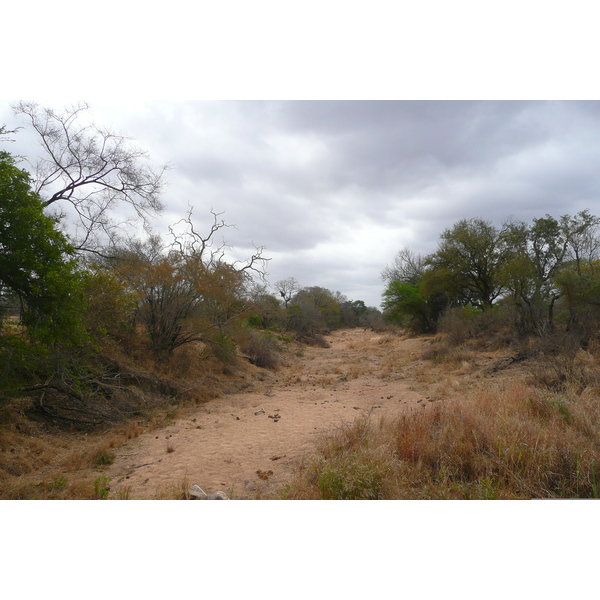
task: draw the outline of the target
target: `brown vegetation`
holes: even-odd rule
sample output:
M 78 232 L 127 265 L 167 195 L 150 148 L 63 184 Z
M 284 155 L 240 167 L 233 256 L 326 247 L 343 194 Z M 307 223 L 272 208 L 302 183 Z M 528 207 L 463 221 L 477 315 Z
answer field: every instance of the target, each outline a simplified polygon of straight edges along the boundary
M 92 499 L 137 497 L 134 482 L 111 480 L 106 471 L 114 468 L 113 461 L 139 436 L 186 418 L 195 429 L 203 426 L 195 422 L 199 404 L 223 394 L 249 389 L 248 397 L 258 399 L 258 390 L 267 390 L 269 396 L 279 396 L 286 417 L 283 391 L 318 389 L 361 394 L 379 382 L 414 390 L 419 399 L 399 406 L 395 413 L 380 411 L 374 402 L 356 412 L 350 404 L 336 427 L 320 430 L 314 452 L 304 452 L 288 462 L 291 476 L 282 478 L 280 469 L 252 493 L 236 497 L 304 499 L 500 499 L 597 497 L 600 456 L 600 345 L 592 339 L 585 350 L 565 333 L 505 342 L 501 338 L 457 334 L 449 323 L 437 336 L 407 338 L 400 331 L 378 334 L 357 329 L 328 337 L 327 348 L 306 346 L 253 331 L 233 365 L 206 358 L 200 346 L 183 347 L 161 366 L 160 376 L 180 393 L 175 404 L 164 401 L 122 425 L 85 433 L 60 431 L 46 421 L 30 418 L 31 397 L 5 404 L 0 417 L 0 498 Z M 154 498 L 188 498 L 185 482 L 164 483 L 155 490 Z M 185 458 L 185 445 L 170 436 L 159 436 L 163 454 Z M 270 370 L 256 364 L 263 350 L 278 370 Z
M 464 345 L 453 346 L 454 335 L 438 336 L 424 354 L 429 366 L 421 369 L 421 382 L 426 383 L 435 401 L 394 417 L 377 417 L 371 414 L 338 428 L 320 441 L 315 453 L 305 458 L 283 497 L 294 499 L 490 499 L 555 498 L 597 498 L 600 457 L 600 353 L 594 344 L 585 351 L 567 343 L 567 338 L 529 340 L 530 350 L 524 360 L 514 360 Z M 479 369 L 483 357 L 488 359 L 487 369 Z M 518 352 L 518 348 L 505 347 L 504 351 Z
M 0 499 L 96 499 L 109 491 L 102 479 L 105 469 L 113 463 L 116 450 L 142 434 L 168 424 L 179 414 L 184 414 L 209 399 L 247 387 L 256 374 L 247 362 L 239 358 L 233 370 L 214 358 L 204 358 L 203 349 L 197 344 L 180 349 L 157 370 L 142 371 L 138 368 L 144 361 L 138 356 L 138 366 L 116 351 L 112 363 L 118 365 L 121 376 L 119 393 L 110 398 L 92 397 L 84 416 L 100 411 L 112 417 L 99 426 L 90 426 L 87 420 L 69 416 L 69 421 L 60 418 L 59 407 L 63 397 L 47 394 L 43 403 L 44 411 L 40 410 L 38 393 L 34 393 L 15 399 L 4 399 L 0 411 Z M 170 441 L 165 450 L 170 453 L 176 449 Z M 64 403 L 64 409 L 72 412 L 73 404 Z M 146 359 L 150 368 L 150 356 Z

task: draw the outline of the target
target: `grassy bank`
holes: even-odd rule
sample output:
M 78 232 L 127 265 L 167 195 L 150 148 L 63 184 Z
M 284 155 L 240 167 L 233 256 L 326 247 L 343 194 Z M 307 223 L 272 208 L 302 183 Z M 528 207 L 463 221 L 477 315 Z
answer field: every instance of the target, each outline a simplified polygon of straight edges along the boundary
M 315 452 L 304 460 L 297 471 L 293 482 L 284 492 L 284 497 L 291 499 L 517 499 L 540 498 L 598 498 L 600 474 L 600 411 L 597 358 L 589 352 L 580 352 L 568 364 L 568 369 L 559 369 L 566 359 L 543 355 L 532 361 L 525 373 L 497 380 L 489 379 L 483 387 L 464 385 L 453 397 L 422 405 L 411 412 L 394 418 L 380 418 L 369 415 L 340 427 L 321 440 Z M 452 361 L 453 350 L 448 350 L 447 360 Z M 459 347 L 455 352 L 463 355 L 465 350 Z

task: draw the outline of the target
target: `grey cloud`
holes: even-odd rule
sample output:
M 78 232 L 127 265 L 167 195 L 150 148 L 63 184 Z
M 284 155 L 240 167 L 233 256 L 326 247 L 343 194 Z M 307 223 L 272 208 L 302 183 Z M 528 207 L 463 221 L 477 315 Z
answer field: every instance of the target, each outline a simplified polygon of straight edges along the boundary
M 591 102 L 365 101 L 289 102 L 192 102 L 182 101 L 123 106 L 94 106 L 96 120 L 130 135 L 159 162 L 171 162 L 165 201 L 169 210 L 157 222 L 158 230 L 185 214 L 188 203 L 195 205 L 194 216 L 201 223 L 209 223 L 211 206 L 238 229 L 227 230 L 228 240 L 242 253 L 252 249 L 250 242 L 266 246 L 273 259 L 269 265 L 272 282 L 292 275 L 306 285 L 321 285 L 351 296 L 364 292 L 366 303 L 378 306 L 382 289 L 379 273 L 403 245 L 425 254 L 435 249 L 440 232 L 461 218 L 482 217 L 499 224 L 510 217 L 526 220 L 549 213 L 558 216 L 587 208 L 596 213 L 600 188 L 600 102 Z M 0 123 L 9 121 L 10 111 L 1 106 Z

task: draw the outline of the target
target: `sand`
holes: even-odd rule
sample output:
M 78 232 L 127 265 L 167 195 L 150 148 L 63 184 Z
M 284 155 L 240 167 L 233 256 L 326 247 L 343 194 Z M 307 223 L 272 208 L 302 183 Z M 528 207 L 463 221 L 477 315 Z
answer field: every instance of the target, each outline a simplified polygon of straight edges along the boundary
M 354 329 L 335 332 L 326 337 L 330 348 L 308 347 L 276 372 L 265 372 L 265 381 L 248 392 L 237 393 L 212 400 L 165 427 L 144 433 L 116 450 L 116 462 L 105 472 L 111 479 L 111 498 L 127 495 L 131 499 L 154 499 L 168 496 L 168 490 L 197 484 L 207 493 L 223 490 L 234 499 L 275 498 L 277 491 L 290 480 L 294 468 L 302 457 L 313 449 L 320 436 L 369 412 L 374 415 L 391 414 L 424 406 L 432 399 L 416 377 L 422 352 L 429 341 L 425 338 L 414 339 Z

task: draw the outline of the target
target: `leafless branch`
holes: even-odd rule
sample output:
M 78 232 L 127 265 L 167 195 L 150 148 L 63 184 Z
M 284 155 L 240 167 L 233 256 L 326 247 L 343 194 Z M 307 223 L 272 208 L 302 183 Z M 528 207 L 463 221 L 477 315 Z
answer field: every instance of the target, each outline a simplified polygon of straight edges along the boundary
M 34 185 L 47 207 L 59 204 L 67 205 L 78 229 L 72 240 L 76 248 L 85 249 L 98 244 L 101 238 L 110 237 L 113 231 L 125 225 L 126 220 L 114 221 L 110 217 L 124 204 L 131 207 L 136 218 L 146 225 L 149 218 L 163 209 L 160 198 L 166 166 L 156 170 L 147 165 L 148 154 L 132 145 L 129 139 L 93 124 L 85 124 L 85 113 L 90 109 L 86 103 L 66 109 L 63 113 L 44 108 L 33 102 L 21 102 L 13 106 L 14 114 L 27 116 L 38 137 L 44 155 L 34 166 Z
M 192 218 L 194 207 L 190 205 L 187 216 L 169 227 L 169 233 L 173 238 L 172 247 L 177 249 L 183 255 L 190 256 L 195 255 L 206 267 L 213 267 L 219 264 L 223 261 L 225 254 L 225 249 L 231 247 L 223 240 L 220 246 L 214 246 L 215 240 L 215 235 L 223 228 L 235 227 L 220 218 L 223 213 L 216 213 L 211 207 L 210 211 L 213 217 L 213 222 L 207 234 L 202 236 L 195 228 Z M 184 232 L 177 232 L 176 228 L 183 224 L 184 228 Z

